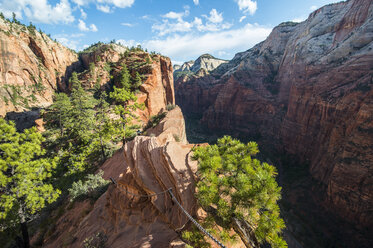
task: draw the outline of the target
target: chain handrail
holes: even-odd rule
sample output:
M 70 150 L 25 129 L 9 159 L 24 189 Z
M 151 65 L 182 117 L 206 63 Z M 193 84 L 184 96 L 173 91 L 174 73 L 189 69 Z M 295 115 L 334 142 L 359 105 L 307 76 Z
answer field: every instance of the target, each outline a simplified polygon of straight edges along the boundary
M 172 192 L 172 188 L 170 188 L 164 191 L 152 194 L 146 195 L 135 194 L 126 190 L 119 188 L 117 182 L 112 178 L 110 178 L 114 185 L 116 185 L 119 190 L 123 192 L 128 193 L 134 196 L 141 197 L 150 197 L 163 194 L 167 192 L 168 192 L 171 198 L 178 206 L 182 211 L 195 226 L 206 235 L 211 239 L 218 245 L 223 248 L 228 248 L 225 246 L 219 241 L 214 237 L 196 221 L 182 206 L 176 198 Z

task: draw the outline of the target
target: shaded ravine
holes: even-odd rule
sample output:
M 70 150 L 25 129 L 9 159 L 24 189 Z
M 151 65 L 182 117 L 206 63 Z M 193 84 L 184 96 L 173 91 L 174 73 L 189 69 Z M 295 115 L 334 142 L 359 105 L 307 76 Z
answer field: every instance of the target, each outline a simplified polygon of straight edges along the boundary
M 296 158 L 284 153 L 275 152 L 272 147 L 267 147 L 260 142 L 257 137 L 242 135 L 236 132 L 229 133 L 229 132 L 210 130 L 201 120 L 201 116 L 194 114 L 184 114 L 187 139 L 191 143 L 207 143 L 212 144 L 216 143 L 217 139 L 225 135 L 230 135 L 244 142 L 253 141 L 258 141 L 260 152 L 257 158 L 275 165 L 279 172 L 277 180 L 282 189 L 282 198 L 279 203 L 282 216 L 286 223 L 286 229 L 284 232 L 284 237 L 290 248 L 323 247 L 372 247 L 373 243 L 369 231 L 355 228 L 353 224 L 343 220 L 334 213 L 325 209 L 322 205 L 325 189 L 310 175 L 307 165 L 299 163 Z

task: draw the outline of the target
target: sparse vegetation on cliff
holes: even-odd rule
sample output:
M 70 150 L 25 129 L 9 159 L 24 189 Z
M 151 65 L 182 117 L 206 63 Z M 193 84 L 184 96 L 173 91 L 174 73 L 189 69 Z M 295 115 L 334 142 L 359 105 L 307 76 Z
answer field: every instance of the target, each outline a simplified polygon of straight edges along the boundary
M 222 227 L 224 232 L 216 233 L 224 240 L 233 240 L 235 237 L 229 234 L 232 229 L 236 232 L 247 247 L 256 247 L 260 244 L 267 242 L 273 247 L 288 247 L 281 235 L 281 231 L 285 228 L 284 222 L 280 216 L 280 210 L 277 202 L 281 197 L 281 189 L 275 180 L 277 173 L 275 167 L 259 161 L 253 157 L 259 152 L 256 142 L 251 142 L 244 144 L 239 141 L 228 136 L 226 136 L 218 140 L 217 144 L 205 147 L 199 147 L 195 148 L 193 158 L 199 162 L 197 175 L 199 179 L 197 186 L 197 198 L 199 203 L 208 215 L 204 223 L 207 228 L 213 229 L 216 224 Z M 192 242 L 198 245 L 206 245 L 203 235 L 201 240 L 196 239 L 202 236 L 192 233 L 186 233 L 183 237 L 192 237 Z

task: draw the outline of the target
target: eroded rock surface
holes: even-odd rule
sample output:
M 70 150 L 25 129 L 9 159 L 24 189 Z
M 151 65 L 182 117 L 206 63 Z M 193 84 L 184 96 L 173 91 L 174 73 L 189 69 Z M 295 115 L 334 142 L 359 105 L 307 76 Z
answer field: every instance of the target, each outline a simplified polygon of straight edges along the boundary
M 72 71 L 78 68 L 80 64 L 76 53 L 49 38 L 46 34 L 40 33 L 34 28 L 8 22 L 0 17 L 0 55 L 1 59 L 0 64 L 0 116 L 4 116 L 11 111 L 20 112 L 32 107 L 45 107 L 51 104 L 53 95 L 56 90 L 65 88 L 69 77 Z
M 320 182 L 326 190 L 327 199 L 324 205 L 347 220 L 361 226 L 373 227 L 373 216 L 371 210 L 373 203 L 373 65 L 373 3 L 369 0 L 352 0 L 322 7 L 311 14 L 307 20 L 301 23 L 284 23 L 276 27 L 265 41 L 244 52 L 237 54 L 230 62 L 220 66 L 209 75 L 203 77 L 181 78 L 175 83 L 176 91 L 176 102 L 184 112 L 203 114 L 202 120 L 209 128 L 223 130 L 230 133 L 256 137 L 264 145 L 296 156 L 300 163 L 308 163 L 312 176 Z
M 45 247 L 61 247 L 62 243 L 70 247 L 82 247 L 84 240 L 97 237 L 104 239 L 106 247 L 130 248 L 139 247 L 185 247 L 185 245 L 179 238 L 178 232 L 184 229 L 188 222 L 187 218 L 170 198 L 168 193 L 150 197 L 139 197 L 131 194 L 146 195 L 164 191 L 171 188 L 178 200 L 190 214 L 195 215 L 197 210 L 196 200 L 194 196 L 195 184 L 194 176 L 197 166 L 197 162 L 191 160 L 190 151 L 192 146 L 184 142 L 177 142 L 171 138 L 166 140 L 162 138 L 163 132 L 170 133 L 171 126 L 164 122 L 158 131 L 158 137 L 152 137 L 138 136 L 132 141 L 128 143 L 101 167 L 104 172 L 104 179 L 114 178 L 119 186 L 110 185 L 108 190 L 91 206 L 85 202 L 77 203 L 58 220 L 55 232 L 45 240 Z M 176 108 L 169 112 L 169 116 L 165 117 L 165 122 L 171 121 L 173 130 L 177 133 L 185 133 L 184 127 L 180 121 L 182 117 L 180 109 Z M 173 126 L 178 119 L 179 126 Z

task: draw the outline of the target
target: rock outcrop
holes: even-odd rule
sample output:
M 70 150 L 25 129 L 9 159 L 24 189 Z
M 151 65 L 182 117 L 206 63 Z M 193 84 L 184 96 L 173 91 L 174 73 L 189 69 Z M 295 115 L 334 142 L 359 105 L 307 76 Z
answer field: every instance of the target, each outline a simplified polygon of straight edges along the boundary
M 131 248 L 138 247 L 185 247 L 184 243 L 179 240 L 179 232 L 187 226 L 188 219 L 171 199 L 168 193 L 150 197 L 140 197 L 132 194 L 148 195 L 164 191 L 171 188 L 178 200 L 190 214 L 195 215 L 197 210 L 196 200 L 194 196 L 195 184 L 196 161 L 191 161 L 190 150 L 192 146 L 186 143 L 185 139 L 176 141 L 173 134 L 185 134 L 182 113 L 178 107 L 170 111 L 160 126 L 151 131 L 156 137 L 138 136 L 132 141 L 128 143 L 101 167 L 104 172 L 104 179 L 114 178 L 117 182 L 117 187 L 113 183 L 108 189 L 92 206 L 88 201 L 78 202 L 57 221 L 54 233 L 46 238 L 44 247 L 59 247 L 63 244 L 69 247 L 82 247 L 84 242 L 91 239 L 99 239 L 105 243 L 105 247 L 127 247 Z
M 300 163 L 308 163 L 310 172 L 325 188 L 327 208 L 359 226 L 373 227 L 373 216 L 371 210 L 373 203 L 373 33 L 373 5 L 371 0 L 351 0 L 325 6 L 312 13 L 307 20 L 301 23 L 284 23 L 276 27 L 265 41 L 244 52 L 237 54 L 230 62 L 221 65 L 208 76 L 179 79 L 176 84 L 176 102 L 184 112 L 203 114 L 202 122 L 212 129 L 217 129 L 238 135 L 245 135 L 256 138 L 265 146 L 294 155 L 298 158 Z
M 26 26 L 5 20 L 0 17 L 0 55 L 1 59 L 0 64 L 0 116 L 4 117 L 7 113 L 12 111 L 19 112 L 35 107 L 44 107 L 51 104 L 53 95 L 56 90 L 65 88 L 71 72 L 77 69 L 80 65 L 77 54 L 58 43 L 50 39 L 46 34 L 39 32 L 32 26 Z
M 201 70 L 207 73 L 215 69 L 222 64 L 229 62 L 226 60 L 216 58 L 209 54 L 203 54 L 194 61 L 189 61 L 180 66 L 176 65 L 174 67 L 174 75 L 175 79 L 179 78 L 180 76 L 197 74 Z
M 80 54 L 81 61 L 86 70 L 78 74 L 78 77 L 84 87 L 88 89 L 94 87 L 98 83 L 104 88 L 109 88 L 113 85 L 120 87 L 119 82 L 121 79 L 121 70 L 125 64 L 132 78 L 135 78 L 137 73 L 141 74 L 142 82 L 137 93 L 138 103 L 146 105 L 143 110 L 138 110 L 137 113 L 142 121 L 146 123 L 150 117 L 158 114 L 165 110 L 167 105 L 175 105 L 175 100 L 173 78 L 173 69 L 169 58 L 159 55 L 151 55 L 143 51 L 130 51 L 125 47 L 114 43 L 110 44 L 104 44 L 98 43 Z

